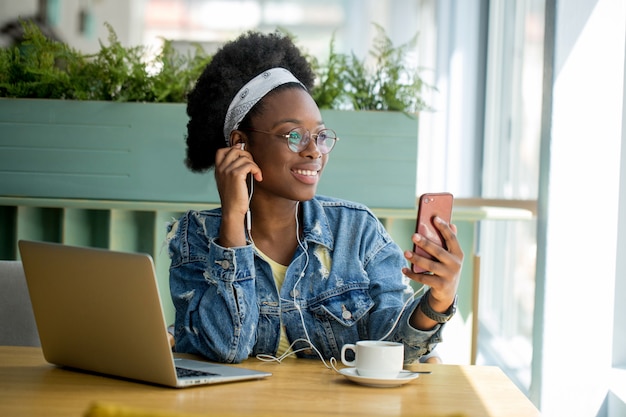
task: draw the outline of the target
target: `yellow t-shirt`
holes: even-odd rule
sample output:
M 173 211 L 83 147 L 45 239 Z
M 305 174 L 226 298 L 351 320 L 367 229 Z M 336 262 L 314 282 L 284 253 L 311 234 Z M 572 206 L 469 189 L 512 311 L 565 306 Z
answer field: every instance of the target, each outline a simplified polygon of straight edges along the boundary
M 271 268 L 273 277 L 280 293 L 280 291 L 286 275 L 287 266 L 278 263 L 273 260 L 266 255 L 257 248 L 256 249 L 257 251 L 262 258 L 268 262 Z M 276 356 L 279 357 L 292 349 L 289 349 L 290 344 L 286 334 L 285 327 L 283 326 L 281 320 L 281 327 L 280 334 L 279 345 Z M 287 357 L 296 357 L 292 355 Z

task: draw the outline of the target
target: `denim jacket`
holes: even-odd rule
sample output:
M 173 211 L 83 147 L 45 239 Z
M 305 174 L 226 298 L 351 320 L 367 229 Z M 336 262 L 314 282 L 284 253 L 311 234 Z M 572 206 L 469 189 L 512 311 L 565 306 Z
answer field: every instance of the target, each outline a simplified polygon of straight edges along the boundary
M 342 345 L 360 340 L 379 339 L 388 333 L 398 316 L 402 315 L 387 339 L 405 344 L 405 362 L 413 362 L 431 351 L 441 340 L 442 324 L 429 331 L 420 331 L 409 325 L 409 318 L 419 302 L 419 297 L 402 308 L 412 291 L 400 268 L 407 264 L 401 250 L 392 240 L 378 219 L 363 205 L 321 196 L 311 200 L 301 203 L 303 237 L 288 268 L 280 294 L 275 284 L 269 264 L 261 258 L 252 245 L 230 248 L 222 247 L 217 243 L 221 219 L 221 209 L 206 211 L 190 211 L 168 226 L 168 244 L 171 261 L 170 272 L 170 289 L 176 311 L 175 326 L 176 351 L 203 355 L 213 361 L 236 363 L 258 354 L 275 354 L 279 344 L 281 319 L 290 342 L 299 339 L 308 339 L 326 359 L 339 358 Z M 313 358 L 318 356 L 307 343 L 297 342 L 293 350 L 303 349 L 297 356 Z

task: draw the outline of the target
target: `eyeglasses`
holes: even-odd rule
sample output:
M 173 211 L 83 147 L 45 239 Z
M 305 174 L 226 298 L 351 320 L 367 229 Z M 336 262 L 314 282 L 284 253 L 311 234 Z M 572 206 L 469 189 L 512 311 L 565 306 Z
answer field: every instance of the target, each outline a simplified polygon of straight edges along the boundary
M 322 154 L 329 154 L 339 139 L 336 134 L 332 129 L 325 129 L 313 134 L 308 130 L 302 127 L 297 127 L 285 134 L 280 134 L 249 128 L 241 129 L 244 130 L 267 134 L 287 139 L 287 145 L 291 151 L 298 153 L 306 149 L 311 139 L 315 140 L 316 145 Z

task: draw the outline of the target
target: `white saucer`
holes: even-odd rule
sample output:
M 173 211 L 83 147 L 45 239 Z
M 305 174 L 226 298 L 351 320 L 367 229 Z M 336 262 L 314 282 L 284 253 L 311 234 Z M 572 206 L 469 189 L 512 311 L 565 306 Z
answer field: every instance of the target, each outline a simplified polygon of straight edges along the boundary
M 419 377 L 419 374 L 408 371 L 401 371 L 396 378 L 386 378 L 366 377 L 358 375 L 356 368 L 350 367 L 352 368 L 343 368 L 338 371 L 351 381 L 363 385 L 374 387 L 397 387 L 406 384 Z

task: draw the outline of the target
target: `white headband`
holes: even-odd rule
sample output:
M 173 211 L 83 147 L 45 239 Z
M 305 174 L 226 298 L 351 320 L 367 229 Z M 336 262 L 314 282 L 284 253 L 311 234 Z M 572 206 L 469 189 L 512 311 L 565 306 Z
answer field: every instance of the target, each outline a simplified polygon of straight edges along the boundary
M 277 67 L 265 71 L 254 78 L 244 85 L 238 92 L 230 103 L 225 119 L 224 126 L 224 135 L 227 146 L 230 146 L 230 133 L 238 128 L 241 122 L 254 105 L 272 90 L 281 85 L 289 83 L 298 83 L 305 87 L 291 72 L 283 68 Z

